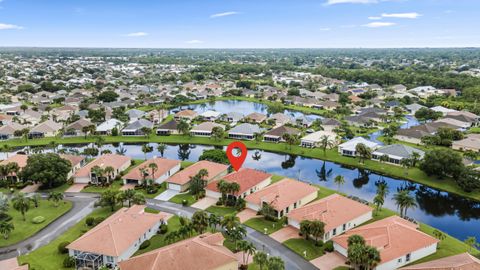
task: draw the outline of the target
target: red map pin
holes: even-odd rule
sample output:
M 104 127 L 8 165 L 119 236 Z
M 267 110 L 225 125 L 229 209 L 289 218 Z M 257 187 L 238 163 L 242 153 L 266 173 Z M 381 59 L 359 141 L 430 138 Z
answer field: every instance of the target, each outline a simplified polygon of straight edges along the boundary
M 245 145 L 241 142 L 237 141 L 228 145 L 227 148 L 226 153 L 229 160 L 231 164 L 235 171 L 238 171 L 242 166 L 246 158 L 247 154 L 247 149 Z M 239 156 L 236 156 L 233 152 L 236 148 L 240 149 L 241 152 Z

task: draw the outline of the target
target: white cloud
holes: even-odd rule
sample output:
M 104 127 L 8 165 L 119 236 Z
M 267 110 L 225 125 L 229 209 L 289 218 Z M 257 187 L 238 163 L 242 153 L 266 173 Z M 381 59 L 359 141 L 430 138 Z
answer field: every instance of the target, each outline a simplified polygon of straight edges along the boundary
M 227 12 L 213 14 L 209 17 L 211 18 L 215 18 L 229 16 L 238 14 L 238 12 L 234 11 L 231 11 Z
M 363 26 L 371 28 L 374 28 L 387 27 L 396 25 L 396 23 L 390 22 L 370 22 L 372 23 L 364 24 Z
M 396 18 L 411 19 L 415 19 L 423 15 L 420 14 L 415 12 L 410 12 L 412 13 L 383 13 L 381 16 L 385 18 Z
M 127 36 L 130 37 L 139 37 L 148 36 L 149 34 L 145 32 L 135 32 L 131 33 L 125 35 Z
M 371 16 L 367 18 L 370 20 L 380 20 L 383 18 L 379 16 Z
M 23 27 L 21 26 L 10 24 L 0 23 L 0 30 L 4 30 L 17 29 L 15 30 L 23 29 Z
M 330 31 L 331 29 L 332 28 L 325 27 L 323 28 L 318 29 L 321 31 Z
M 199 40 L 195 40 L 197 39 L 193 40 L 186 41 L 187 44 L 200 44 L 205 43 L 203 41 Z
M 377 3 L 380 1 L 378 0 L 327 0 L 326 5 L 344 4 L 372 4 Z

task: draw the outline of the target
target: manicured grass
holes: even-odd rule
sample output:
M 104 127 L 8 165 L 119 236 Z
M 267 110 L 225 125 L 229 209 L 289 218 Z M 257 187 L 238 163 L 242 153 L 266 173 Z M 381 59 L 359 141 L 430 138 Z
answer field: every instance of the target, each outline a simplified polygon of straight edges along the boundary
M 81 192 L 92 193 L 102 193 L 108 190 L 112 190 L 116 191 L 120 189 L 122 187 L 121 182 L 122 184 L 122 180 L 115 180 L 110 186 L 106 187 L 93 185 L 85 187 Z
M 53 202 L 45 200 L 41 200 L 38 208 L 35 208 L 32 202 L 30 210 L 26 214 L 26 221 L 24 221 L 22 215 L 11 206 L 8 213 L 12 218 L 11 222 L 15 227 L 8 239 L 1 238 L 0 242 L 0 246 L 7 246 L 21 241 L 30 237 L 67 212 L 72 208 L 72 203 L 69 201 L 64 201 L 59 203 L 58 207 L 54 206 Z M 32 223 L 32 219 L 38 216 L 43 216 L 46 220 L 39 224 Z
M 186 161 L 181 161 L 181 169 L 184 169 L 195 163 L 196 162 Z
M 314 241 L 312 240 L 306 240 L 303 238 L 297 239 L 290 239 L 282 243 L 284 245 L 302 257 L 309 261 L 319 257 L 323 255 L 324 253 L 323 246 L 316 246 Z M 305 250 L 306 252 L 306 258 L 305 255 Z
M 168 221 L 168 232 L 165 234 L 158 234 L 153 236 L 150 240 L 151 244 L 146 248 L 142 250 L 138 250 L 134 255 L 134 256 L 148 252 L 165 246 L 169 244 L 170 243 L 165 242 L 165 236 L 170 232 L 177 231 L 180 226 L 179 216 L 172 216 Z
M 63 260 L 69 255 L 65 254 L 59 254 L 57 249 L 59 244 L 66 241 L 72 242 L 90 229 L 92 229 L 85 224 L 85 218 L 76 224 L 53 241 L 46 245 L 26 255 L 19 256 L 19 261 L 22 265 L 27 263 L 30 265 L 30 269 L 41 270 L 49 270 L 72 269 L 72 268 L 63 268 Z M 107 217 L 112 214 L 109 208 L 101 208 L 94 211 L 90 216 L 97 217 Z
M 285 179 L 285 177 L 280 175 L 274 175 L 276 174 L 272 175 L 271 180 L 271 184 L 275 183 L 283 179 Z
M 236 253 L 237 252 L 234 242 L 230 241 L 227 239 L 225 239 L 223 243 L 223 247 L 224 246 L 234 253 Z
M 145 189 L 139 189 L 136 191 L 143 193 L 146 199 L 147 198 L 153 199 L 154 198 L 165 191 L 167 189 L 167 185 L 165 181 L 164 183 L 160 184 L 160 185 L 156 193 L 150 194 L 147 193 Z
M 178 194 L 171 198 L 169 201 L 174 203 L 181 204 L 185 199 L 187 202 L 188 207 L 197 201 L 194 196 L 187 192 L 187 193 Z
M 273 222 L 274 221 L 269 221 L 262 217 L 255 217 L 248 220 L 244 223 L 245 225 L 254 229 L 262 233 L 265 233 L 265 228 L 267 228 L 267 234 L 270 234 L 279 230 L 283 228 L 284 220 L 285 219 L 281 219 L 277 221 Z
M 336 148 L 327 150 L 325 155 L 321 149 L 316 148 L 312 149 L 306 149 L 299 146 L 286 147 L 282 144 L 270 143 L 262 142 L 244 141 L 244 144 L 250 149 L 259 149 L 267 151 L 290 154 L 331 161 L 350 166 L 370 170 L 374 172 L 388 176 L 407 179 L 411 181 L 426 185 L 430 187 L 480 201 L 480 192 L 474 192 L 468 193 L 464 191 L 451 179 L 440 180 L 435 177 L 427 175 L 418 168 L 412 168 L 408 169 L 407 174 L 404 168 L 394 165 L 382 163 L 372 160 L 368 160 L 363 164 L 359 163 L 357 159 L 340 155 Z M 105 143 L 110 143 L 129 142 L 133 143 L 150 142 L 158 142 L 180 144 L 185 143 L 190 144 L 213 145 L 227 145 L 234 141 L 229 139 L 225 139 L 221 141 L 215 141 L 209 138 L 201 137 L 194 137 L 178 135 L 164 136 L 157 136 L 153 135 L 147 138 L 145 137 L 139 137 L 105 136 Z M 39 139 L 24 141 L 26 140 L 14 139 L 3 143 L 11 146 L 44 145 L 48 144 L 52 138 L 41 138 Z M 94 137 L 69 137 L 56 139 L 57 143 L 62 144 L 76 144 L 89 143 L 95 141 Z
M 222 217 L 228 214 L 231 214 L 237 211 L 235 209 L 231 207 L 217 206 L 211 206 L 206 209 L 207 212 L 215 214 Z

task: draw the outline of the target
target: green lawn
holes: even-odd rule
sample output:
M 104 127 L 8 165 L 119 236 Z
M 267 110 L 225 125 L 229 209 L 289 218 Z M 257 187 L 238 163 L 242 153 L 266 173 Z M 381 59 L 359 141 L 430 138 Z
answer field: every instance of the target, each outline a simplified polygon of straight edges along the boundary
M 59 254 L 57 249 L 59 244 L 66 241 L 72 242 L 79 237 L 88 230 L 91 229 L 85 225 L 85 218 L 76 224 L 68 230 L 53 241 L 46 245 L 26 255 L 19 256 L 19 261 L 22 265 L 27 263 L 30 265 L 30 269 L 41 270 L 50 270 L 71 269 L 69 268 L 63 268 L 63 260 L 68 256 L 65 254 Z M 94 211 L 90 216 L 97 217 L 108 217 L 111 213 L 109 208 L 101 208 Z
M 222 217 L 228 214 L 230 214 L 236 212 L 236 209 L 235 209 L 231 207 L 217 206 L 213 205 L 215 206 L 211 206 L 206 209 L 207 212 L 215 214 Z
M 142 250 L 138 250 L 134 255 L 137 255 L 145 253 L 153 250 L 159 248 L 160 248 L 165 246 L 169 244 L 165 242 L 165 238 L 166 234 L 162 235 L 158 234 L 154 236 L 150 239 L 150 243 L 151 242 L 150 246 Z M 178 230 L 178 229 L 180 225 L 179 217 L 177 216 L 172 216 L 168 221 L 168 232 L 166 233 L 170 232 Z
M 274 174 L 273 176 L 272 174 L 271 181 L 272 184 L 277 182 L 283 179 L 285 179 L 285 176 L 277 175 Z
M 156 193 L 150 194 L 148 194 L 144 188 L 136 190 L 144 194 L 145 197 L 148 198 L 152 199 L 154 198 L 165 191 L 167 189 L 167 185 L 165 181 L 164 183 L 160 184 L 160 185 Z
M 282 243 L 284 245 L 302 257 L 310 261 L 323 255 L 324 251 L 322 246 L 315 246 L 315 242 L 312 240 L 306 240 L 303 238 L 299 239 L 290 239 Z M 305 255 L 305 250 L 306 252 L 306 258 Z
M 270 234 L 279 230 L 283 228 L 284 220 L 285 219 L 281 219 L 275 222 L 266 220 L 262 217 L 255 217 L 248 220 L 244 223 L 245 225 L 254 229 L 262 233 L 265 233 L 265 228 L 267 228 L 267 234 Z
M 73 204 L 69 201 L 60 202 L 59 206 L 55 207 L 51 201 L 41 200 L 38 208 L 35 208 L 33 204 L 31 204 L 31 208 L 26 214 L 26 221 L 23 220 L 21 213 L 17 211 L 11 206 L 8 212 L 9 215 L 12 216 L 12 222 L 15 228 L 12 232 L 8 239 L 4 240 L 3 236 L 0 240 L 0 246 L 7 246 L 21 241 L 30 237 L 64 214 L 70 210 Z M 46 219 L 43 223 L 37 224 L 32 224 L 32 219 L 38 216 L 42 216 Z
M 183 200 L 186 200 L 187 202 L 188 207 L 197 201 L 194 196 L 187 192 L 187 193 L 178 194 L 171 198 L 169 201 L 174 203 L 181 204 L 182 204 Z
M 181 161 L 181 169 L 184 169 L 195 163 L 196 162 L 186 161 Z

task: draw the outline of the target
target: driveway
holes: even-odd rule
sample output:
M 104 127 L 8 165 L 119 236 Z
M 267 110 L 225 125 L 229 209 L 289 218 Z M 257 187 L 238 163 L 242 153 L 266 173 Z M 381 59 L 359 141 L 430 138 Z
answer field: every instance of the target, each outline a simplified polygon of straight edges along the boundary
M 87 185 L 88 184 L 74 184 L 68 188 L 65 192 L 77 193 L 84 189 Z
M 340 266 L 346 266 L 345 261 L 346 263 L 346 259 L 344 256 L 337 252 L 331 252 L 333 253 L 328 253 L 322 256 L 311 261 L 310 262 L 319 269 L 326 270 L 331 270 L 336 268 Z
M 249 209 L 245 209 L 237 214 L 237 216 L 240 220 L 241 223 L 243 223 L 252 218 L 257 217 L 257 212 L 253 210 Z
M 213 205 L 215 205 L 218 200 L 214 198 L 208 197 L 206 197 L 202 199 L 191 205 L 191 207 L 199 209 L 204 210 Z
M 297 228 L 290 226 L 286 226 L 286 227 L 279 230 L 269 235 L 272 238 L 281 243 L 282 243 L 290 239 L 297 238 L 301 238 L 299 235 L 299 231 Z
M 41 185 L 42 184 L 39 183 L 35 184 L 29 185 L 23 188 L 20 192 L 25 193 L 32 193 L 37 191 Z
M 127 184 L 123 185 L 120 189 L 122 191 L 132 189 L 136 188 L 135 187 L 135 185 L 133 184 Z
M 172 189 L 168 189 L 166 190 L 154 198 L 157 200 L 166 201 L 168 201 L 173 197 L 178 194 L 179 194 L 179 191 L 171 190 Z

